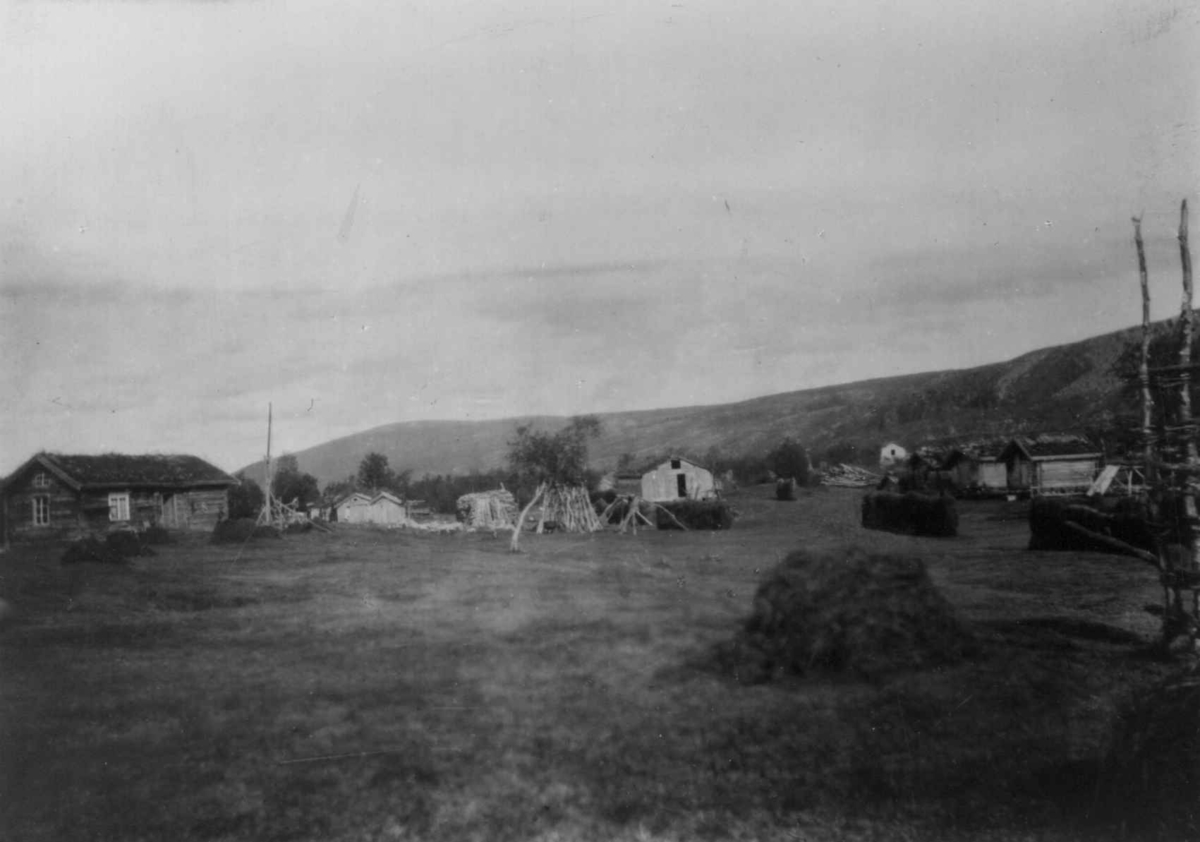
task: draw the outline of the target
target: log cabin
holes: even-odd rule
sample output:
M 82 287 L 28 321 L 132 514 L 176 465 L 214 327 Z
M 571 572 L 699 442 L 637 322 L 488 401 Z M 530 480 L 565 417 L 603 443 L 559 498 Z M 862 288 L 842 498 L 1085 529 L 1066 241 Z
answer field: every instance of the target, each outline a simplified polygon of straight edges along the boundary
M 239 484 L 238 480 L 198 457 L 187 455 L 68 455 L 41 452 L 32 457 L 3 481 L 2 500 L 8 539 L 16 543 L 47 540 L 71 540 L 123 530 L 156 526 L 170 530 L 209 531 L 229 513 L 228 489 Z

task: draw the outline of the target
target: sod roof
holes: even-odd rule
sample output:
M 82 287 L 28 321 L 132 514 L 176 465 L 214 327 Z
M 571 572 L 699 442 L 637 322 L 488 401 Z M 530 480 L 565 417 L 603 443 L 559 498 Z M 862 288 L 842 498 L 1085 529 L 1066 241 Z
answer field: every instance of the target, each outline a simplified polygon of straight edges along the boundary
M 96 455 L 62 454 L 44 452 L 35 455 L 12 475 L 11 481 L 36 464 L 48 469 L 66 483 L 77 488 L 113 487 L 122 486 L 127 487 L 186 488 L 206 486 L 229 486 L 238 484 L 238 480 L 199 457 L 183 454 L 170 454 L 128 455 L 115 453 Z

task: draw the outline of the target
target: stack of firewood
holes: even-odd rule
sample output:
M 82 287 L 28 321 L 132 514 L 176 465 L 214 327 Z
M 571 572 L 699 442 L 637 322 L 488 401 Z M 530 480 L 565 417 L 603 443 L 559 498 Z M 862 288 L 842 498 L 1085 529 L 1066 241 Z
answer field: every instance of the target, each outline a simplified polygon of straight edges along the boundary
M 587 490 L 583 487 L 552 486 L 546 490 L 541 513 L 536 532 L 541 533 L 546 530 L 547 524 L 553 523 L 556 530 L 573 533 L 592 532 L 600 530 L 603 526 L 590 500 Z
M 840 463 L 840 464 L 828 467 L 818 472 L 821 484 L 828 486 L 856 488 L 873 487 L 880 481 L 881 476 L 856 466 Z

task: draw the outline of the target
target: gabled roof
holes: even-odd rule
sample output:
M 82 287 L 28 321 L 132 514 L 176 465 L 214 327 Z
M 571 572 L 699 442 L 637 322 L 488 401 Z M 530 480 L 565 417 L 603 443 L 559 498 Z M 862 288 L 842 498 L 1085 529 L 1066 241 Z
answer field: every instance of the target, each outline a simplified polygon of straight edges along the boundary
M 1003 459 L 1017 453 L 1032 461 L 1040 461 L 1075 457 L 1079 458 L 1098 457 L 1102 455 L 1101 449 L 1083 436 L 1072 434 L 1043 434 L 1031 437 L 1014 437 L 1001 455 Z
M 333 504 L 333 508 L 339 508 L 345 504 L 355 500 L 368 505 L 372 502 L 372 498 L 368 495 L 362 492 L 354 491 L 336 500 Z
M 133 455 L 120 454 L 86 455 L 59 454 L 42 452 L 34 456 L 10 475 L 9 482 L 34 466 L 42 467 L 76 490 L 100 488 L 129 487 L 185 489 L 198 487 L 231 486 L 240 484 L 237 479 L 196 456 L 180 454 L 168 455 L 161 454 Z
M 389 501 L 403 507 L 405 502 L 391 493 L 386 491 L 383 491 L 378 494 L 370 501 L 371 505 L 374 505 L 382 500 Z
M 709 469 L 694 460 L 684 456 L 672 455 L 664 459 L 660 459 L 649 465 L 644 469 L 643 474 L 655 471 L 665 464 L 669 465 L 671 461 L 679 461 L 707 471 Z

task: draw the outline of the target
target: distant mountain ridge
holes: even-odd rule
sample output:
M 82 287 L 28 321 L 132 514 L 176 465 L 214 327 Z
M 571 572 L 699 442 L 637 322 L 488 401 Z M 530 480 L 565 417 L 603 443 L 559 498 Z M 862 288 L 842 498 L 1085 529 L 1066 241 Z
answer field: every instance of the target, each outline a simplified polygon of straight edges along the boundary
M 818 456 L 831 450 L 845 459 L 874 460 L 882 443 L 894 440 L 908 447 L 944 437 L 1005 435 L 1040 430 L 1110 430 L 1125 424 L 1139 411 L 1115 366 L 1141 338 L 1138 326 L 1072 343 L 1033 351 L 1008 361 L 973 368 L 896 376 L 777 394 L 729 404 L 598 414 L 604 431 L 590 449 L 593 467 L 612 468 L 622 454 L 631 453 L 636 461 L 672 448 L 698 455 L 716 448 L 728 455 L 767 451 L 786 436 L 793 436 Z M 428 473 L 461 474 L 503 466 L 509 442 L 518 424 L 553 430 L 567 421 L 563 417 L 529 416 L 499 420 L 398 422 L 340 438 L 295 453 L 300 469 L 316 476 L 322 485 L 354 473 L 363 456 L 372 451 L 384 454 L 395 470 L 411 469 L 415 478 Z M 247 475 L 261 482 L 262 463 L 246 467 Z M 1154 326 L 1159 335 L 1169 329 L 1166 321 Z

